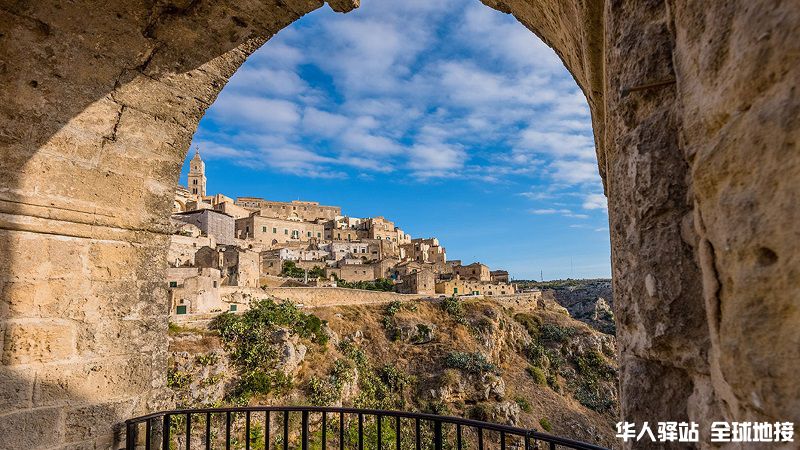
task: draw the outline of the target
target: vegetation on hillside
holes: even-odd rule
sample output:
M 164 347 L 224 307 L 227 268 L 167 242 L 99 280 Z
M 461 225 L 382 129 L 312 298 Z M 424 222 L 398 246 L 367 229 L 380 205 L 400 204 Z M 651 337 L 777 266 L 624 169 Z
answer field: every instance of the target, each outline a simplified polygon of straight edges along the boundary
M 597 442 L 597 430 L 613 436 L 616 397 L 613 337 L 596 333 L 557 310 L 534 305 L 507 307 L 489 299 L 449 299 L 421 302 L 397 302 L 375 305 L 315 308 L 312 315 L 290 304 L 264 300 L 255 303 L 251 310 L 239 315 L 221 314 L 212 325 L 227 356 L 222 361 L 201 353 L 170 373 L 169 384 L 179 393 L 185 393 L 187 385 L 195 386 L 203 376 L 218 382 L 219 371 L 204 376 L 200 367 L 228 362 L 235 375 L 222 381 L 225 395 L 219 402 L 231 404 L 265 403 L 331 405 L 410 410 L 454 415 L 535 428 Z M 280 330 L 287 331 L 308 346 L 295 370 L 289 372 L 279 367 L 278 360 L 287 347 L 271 337 Z M 374 435 L 374 422 L 364 428 L 368 436 Z M 356 432 L 347 423 L 345 435 Z

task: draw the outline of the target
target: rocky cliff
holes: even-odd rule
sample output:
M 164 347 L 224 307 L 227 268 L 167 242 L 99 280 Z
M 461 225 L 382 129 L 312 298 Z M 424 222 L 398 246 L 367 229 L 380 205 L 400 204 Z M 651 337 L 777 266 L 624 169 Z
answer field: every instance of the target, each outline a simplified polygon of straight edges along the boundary
M 302 311 L 291 304 L 264 299 L 246 314 L 220 316 L 205 329 L 171 328 L 169 383 L 178 406 L 203 406 L 227 404 L 319 404 L 422 411 L 461 416 L 528 427 L 611 446 L 618 409 L 615 337 L 599 332 L 569 316 L 565 309 L 549 299 L 511 308 L 487 299 L 398 302 L 376 305 L 325 307 Z

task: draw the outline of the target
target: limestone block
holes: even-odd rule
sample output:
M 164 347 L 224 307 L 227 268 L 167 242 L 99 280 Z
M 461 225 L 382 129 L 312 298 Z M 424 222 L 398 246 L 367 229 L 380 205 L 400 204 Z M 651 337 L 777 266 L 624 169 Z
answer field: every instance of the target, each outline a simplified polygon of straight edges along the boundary
M 62 408 L 58 407 L 27 410 L 4 415 L 0 421 L 0 443 L 3 449 L 20 449 L 33 450 L 50 448 L 62 442 L 64 413 Z
M 145 355 L 135 354 L 118 357 L 107 357 L 86 361 L 46 365 L 36 370 L 36 383 L 33 393 L 33 404 L 38 407 L 58 404 L 68 400 L 81 399 L 93 402 L 99 402 L 136 396 L 145 393 L 150 386 L 151 360 Z
M 6 365 L 26 364 L 36 362 L 50 362 L 62 360 L 71 357 L 75 352 L 76 331 L 74 326 L 71 322 L 58 320 L 24 319 L 16 319 L 7 322 L 3 344 L 3 351 L 2 362 Z
M 0 411 L 5 412 L 20 408 L 29 407 L 31 403 L 33 384 L 33 377 L 31 371 L 26 369 L 17 369 L 0 366 L 0 396 Z
M 132 417 L 136 408 L 138 400 L 130 399 L 116 402 L 96 404 L 65 409 L 65 441 L 69 442 L 85 440 L 91 438 L 109 444 L 113 442 L 115 429 L 126 419 Z

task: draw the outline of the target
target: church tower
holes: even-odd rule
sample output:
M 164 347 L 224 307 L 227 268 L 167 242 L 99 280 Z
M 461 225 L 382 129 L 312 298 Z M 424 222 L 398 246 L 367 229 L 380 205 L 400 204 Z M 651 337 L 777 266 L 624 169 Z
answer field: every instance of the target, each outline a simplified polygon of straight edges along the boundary
M 203 197 L 206 195 L 206 186 L 205 165 L 200 156 L 198 147 L 195 147 L 196 153 L 190 162 L 190 166 L 188 174 L 188 189 L 191 194 Z

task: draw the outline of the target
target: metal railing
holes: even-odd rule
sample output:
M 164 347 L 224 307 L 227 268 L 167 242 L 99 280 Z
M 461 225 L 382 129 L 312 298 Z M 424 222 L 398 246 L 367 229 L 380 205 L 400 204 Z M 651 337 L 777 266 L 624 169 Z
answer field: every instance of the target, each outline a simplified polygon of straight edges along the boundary
M 299 406 L 267 406 L 261 407 L 190 409 L 164 411 L 126 420 L 126 446 L 127 450 L 240 449 L 246 450 L 333 449 L 420 450 L 425 449 L 440 450 L 474 448 L 480 450 L 498 449 L 541 450 L 563 448 L 585 450 L 606 450 L 602 447 L 551 435 L 528 429 L 455 417 L 409 412 L 367 409 Z

